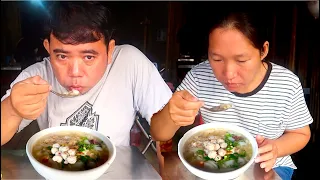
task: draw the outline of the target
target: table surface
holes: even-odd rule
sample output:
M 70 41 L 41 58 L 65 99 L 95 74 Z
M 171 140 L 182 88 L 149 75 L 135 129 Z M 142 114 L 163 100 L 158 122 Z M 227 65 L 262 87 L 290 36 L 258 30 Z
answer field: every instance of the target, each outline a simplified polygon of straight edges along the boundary
M 117 153 L 116 157 L 114 161 L 108 169 L 98 180 L 109 179 L 119 179 L 124 180 L 131 179 L 135 179 L 139 180 L 144 179 L 152 180 L 161 179 L 161 177 L 159 174 L 137 148 L 133 146 L 116 146 Z M 25 150 L 1 150 L 1 167 L 2 179 L 45 179 L 35 171 L 28 158 L 26 154 Z
M 163 179 L 166 180 L 202 180 L 202 178 L 200 178 L 194 175 L 189 171 L 188 171 L 179 158 L 177 152 L 163 152 L 162 154 L 164 157 L 164 162 Z M 267 173 L 262 169 L 260 168 L 258 164 L 253 163 L 246 172 L 234 180 L 281 180 L 281 178 L 272 170 Z

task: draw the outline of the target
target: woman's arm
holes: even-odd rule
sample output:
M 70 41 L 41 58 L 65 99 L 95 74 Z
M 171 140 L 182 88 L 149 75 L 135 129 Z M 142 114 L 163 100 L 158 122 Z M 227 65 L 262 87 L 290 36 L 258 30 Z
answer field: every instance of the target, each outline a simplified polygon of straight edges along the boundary
M 282 157 L 288 155 L 290 155 L 299 151 L 305 147 L 309 141 L 311 136 L 309 125 L 307 125 L 303 127 L 298 129 L 292 130 L 286 130 L 282 136 L 276 140 L 275 141 L 278 151 L 278 157 Z

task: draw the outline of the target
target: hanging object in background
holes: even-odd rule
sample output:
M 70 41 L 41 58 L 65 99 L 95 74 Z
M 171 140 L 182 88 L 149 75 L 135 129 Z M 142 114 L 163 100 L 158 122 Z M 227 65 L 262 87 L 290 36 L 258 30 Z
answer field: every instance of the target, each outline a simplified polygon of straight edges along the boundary
M 162 29 L 158 29 L 157 32 L 157 34 L 156 41 L 163 42 L 165 42 L 167 37 L 167 29 L 163 28 Z
M 314 18 L 317 19 L 319 18 L 319 1 L 308 1 L 307 4 L 309 11 Z
M 145 54 L 147 53 L 147 49 L 148 35 L 148 26 L 149 26 L 151 22 L 146 16 L 145 19 L 141 22 L 139 23 L 144 26 L 144 44 L 143 53 Z

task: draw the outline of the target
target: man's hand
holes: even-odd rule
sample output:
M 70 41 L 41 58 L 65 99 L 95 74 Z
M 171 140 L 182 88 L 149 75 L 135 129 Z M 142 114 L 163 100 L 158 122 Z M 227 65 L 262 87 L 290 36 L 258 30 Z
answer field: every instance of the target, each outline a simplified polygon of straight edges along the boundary
M 177 126 L 185 126 L 193 124 L 196 116 L 199 110 L 204 104 L 204 102 L 200 101 L 195 97 L 185 90 L 181 90 L 183 91 L 178 91 L 174 93 L 168 104 L 170 117 Z
M 34 76 L 19 82 L 15 84 L 12 88 L 10 98 L 12 106 L 17 116 L 18 116 L 24 119 L 34 120 L 37 119 L 44 110 L 46 106 L 47 98 L 49 94 L 51 87 L 48 83 L 39 76 Z

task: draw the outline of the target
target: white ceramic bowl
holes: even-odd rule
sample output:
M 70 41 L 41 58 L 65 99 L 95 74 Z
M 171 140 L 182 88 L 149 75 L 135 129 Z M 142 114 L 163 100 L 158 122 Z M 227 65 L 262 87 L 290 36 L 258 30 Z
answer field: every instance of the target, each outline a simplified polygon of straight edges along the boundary
M 225 123 L 210 123 L 206 124 L 200 125 L 191 129 L 184 134 L 184 135 L 180 140 L 178 144 L 178 155 L 185 167 L 193 174 L 203 179 L 211 180 L 216 179 L 221 180 L 234 179 L 241 175 L 242 174 L 251 166 L 254 161 L 254 160 L 258 153 L 258 147 L 257 143 L 255 139 L 249 132 L 242 128 L 241 127 Z M 241 134 L 247 138 L 250 142 L 252 145 L 252 156 L 249 162 L 240 168 L 233 171 L 220 173 L 216 173 L 204 171 L 194 167 L 187 162 L 183 156 L 183 154 L 184 146 L 187 140 L 192 136 L 197 133 L 208 129 L 212 129 L 213 128 L 222 128 L 226 130 L 230 130 Z
M 67 179 L 71 180 L 75 179 L 76 180 L 93 180 L 97 179 L 104 174 L 106 170 L 107 170 L 114 160 L 116 156 L 116 149 L 114 145 L 110 140 L 110 139 L 106 137 L 97 131 L 92 130 L 88 128 L 75 126 L 59 126 L 45 129 L 33 135 L 28 141 L 26 147 L 26 152 L 29 159 L 32 165 L 39 174 L 45 178 L 51 180 Z M 109 151 L 109 159 L 102 165 L 98 167 L 89 170 L 81 171 L 66 171 L 54 169 L 44 165 L 39 162 L 33 157 L 32 152 L 33 145 L 37 142 L 37 140 L 45 135 L 52 133 L 60 132 L 63 131 L 71 131 L 82 132 L 87 133 L 96 137 L 103 141 L 106 144 Z

